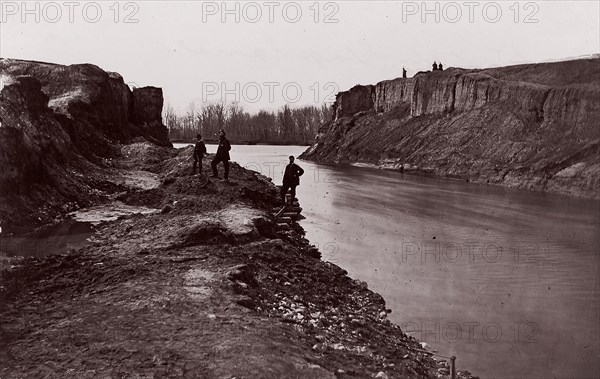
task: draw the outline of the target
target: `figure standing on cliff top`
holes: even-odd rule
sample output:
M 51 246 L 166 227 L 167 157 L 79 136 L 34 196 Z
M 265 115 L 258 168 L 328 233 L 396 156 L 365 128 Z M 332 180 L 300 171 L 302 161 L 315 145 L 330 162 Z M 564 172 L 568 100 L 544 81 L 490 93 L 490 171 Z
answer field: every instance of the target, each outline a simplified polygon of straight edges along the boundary
M 299 184 L 299 177 L 304 174 L 304 170 L 296 164 L 294 162 L 294 156 L 289 156 L 289 164 L 285 168 L 283 179 L 283 183 L 280 194 L 282 200 L 285 204 L 287 191 L 291 189 L 292 204 L 296 199 L 296 188 Z
M 438 69 L 439 71 L 443 71 L 443 66 L 441 62 L 438 64 Z
M 433 71 L 437 71 L 438 70 L 438 66 L 436 62 L 434 60 L 433 66 L 432 64 L 432 69 Z
M 194 160 L 192 176 L 196 173 L 196 168 L 199 162 L 199 175 L 202 175 L 202 171 L 203 159 L 205 153 L 207 152 L 206 147 L 201 135 L 197 133 L 197 141 L 194 148 L 193 156 Z
M 402 76 L 403 78 L 407 78 L 407 72 L 405 68 L 403 66 L 402 72 Z
M 218 172 L 217 167 L 218 163 L 223 162 L 224 170 L 224 178 L 227 182 L 229 174 L 229 162 L 230 158 L 229 151 L 231 150 L 231 146 L 229 141 L 226 137 L 225 131 L 220 129 L 219 136 L 219 145 L 215 157 L 211 163 L 214 178 L 218 178 Z

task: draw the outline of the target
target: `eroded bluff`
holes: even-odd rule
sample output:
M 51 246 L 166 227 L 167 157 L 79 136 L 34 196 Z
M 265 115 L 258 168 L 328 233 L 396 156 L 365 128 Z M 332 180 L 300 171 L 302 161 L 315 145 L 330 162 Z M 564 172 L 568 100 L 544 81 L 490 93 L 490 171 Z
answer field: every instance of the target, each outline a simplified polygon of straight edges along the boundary
M 172 146 L 168 139 L 168 132 L 162 121 L 163 96 L 160 88 L 148 87 L 131 90 L 119 74 L 107 72 L 89 63 L 69 66 L 11 59 L 0 59 L 0 72 L 2 83 L 0 96 L 0 222 L 5 230 L 13 230 L 47 223 L 60 214 L 91 202 L 108 184 L 101 177 L 111 166 L 111 160 L 120 153 L 119 145 L 143 139 L 160 146 Z
M 451 69 L 441 72 L 421 72 L 411 78 L 383 81 L 375 85 L 359 86 L 338 94 L 335 102 L 333 119 L 321 128 L 314 144 L 303 154 L 303 158 L 330 163 L 362 163 L 382 168 L 421 172 L 478 182 L 485 182 L 532 190 L 553 192 L 591 198 L 600 198 L 600 60 L 596 58 L 556 63 L 523 65 L 480 70 Z

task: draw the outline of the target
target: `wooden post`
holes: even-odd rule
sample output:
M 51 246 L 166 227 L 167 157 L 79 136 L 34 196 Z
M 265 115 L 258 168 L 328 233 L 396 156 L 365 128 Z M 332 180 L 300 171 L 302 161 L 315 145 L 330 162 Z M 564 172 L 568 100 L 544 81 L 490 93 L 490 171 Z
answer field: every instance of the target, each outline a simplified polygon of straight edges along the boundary
M 284 205 L 275 216 L 276 219 L 280 217 L 279 216 L 283 213 L 284 213 L 287 208 L 287 204 L 284 204 Z
M 456 365 L 455 367 L 456 356 L 451 356 L 450 359 L 451 359 L 451 363 L 450 378 L 452 379 L 456 379 Z

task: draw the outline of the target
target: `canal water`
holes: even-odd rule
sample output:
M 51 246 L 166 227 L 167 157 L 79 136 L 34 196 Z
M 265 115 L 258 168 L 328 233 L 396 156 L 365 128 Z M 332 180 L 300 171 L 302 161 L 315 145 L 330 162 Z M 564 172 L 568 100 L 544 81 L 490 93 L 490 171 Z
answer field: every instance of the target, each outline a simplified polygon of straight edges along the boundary
M 370 288 L 383 296 L 391 310 L 390 319 L 443 355 L 456 355 L 458 369 L 467 369 L 484 378 L 600 378 L 600 291 L 599 287 L 600 239 L 600 202 L 547 194 L 417 176 L 366 168 L 325 166 L 299 160 L 298 164 L 306 170 L 297 192 L 306 220 L 301 221 L 309 240 L 319 246 L 326 259 L 346 269 L 350 276 L 367 282 Z M 279 185 L 288 155 L 298 156 L 307 147 L 273 146 L 232 146 L 231 158 L 244 166 L 271 177 Z

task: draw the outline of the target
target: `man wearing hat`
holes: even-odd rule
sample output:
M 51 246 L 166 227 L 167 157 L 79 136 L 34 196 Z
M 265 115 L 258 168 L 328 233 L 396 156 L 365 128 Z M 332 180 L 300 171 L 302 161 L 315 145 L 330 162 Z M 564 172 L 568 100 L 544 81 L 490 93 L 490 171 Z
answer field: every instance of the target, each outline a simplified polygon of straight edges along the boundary
M 281 199 L 285 204 L 286 195 L 289 189 L 291 191 L 291 202 L 293 203 L 296 198 L 296 188 L 299 184 L 299 178 L 304 174 L 304 170 L 296 164 L 294 162 L 294 156 L 289 156 L 289 164 L 285 168 L 283 179 L 283 184 L 281 188 L 280 195 Z
M 219 135 L 219 145 L 215 157 L 211 163 L 214 178 L 218 178 L 218 172 L 217 167 L 218 163 L 223 162 L 224 168 L 224 179 L 228 181 L 229 169 L 229 162 L 230 158 L 229 151 L 231 150 L 231 146 L 229 140 L 224 136 L 226 135 L 224 130 L 220 130 Z
M 207 152 L 206 147 L 201 135 L 197 133 L 197 141 L 195 145 L 193 155 L 194 161 L 192 173 L 193 176 L 196 172 L 196 168 L 199 162 L 199 174 L 202 175 L 202 162 L 204 155 Z

